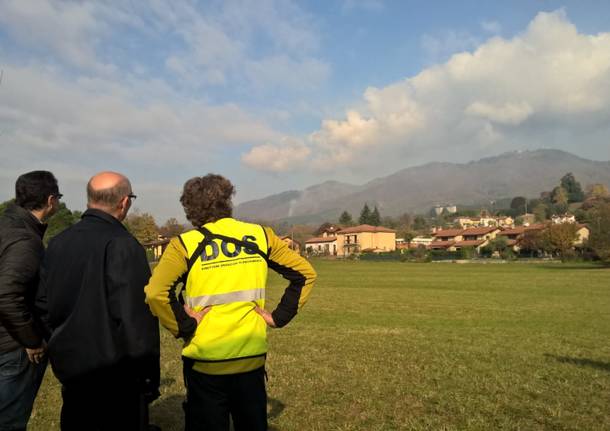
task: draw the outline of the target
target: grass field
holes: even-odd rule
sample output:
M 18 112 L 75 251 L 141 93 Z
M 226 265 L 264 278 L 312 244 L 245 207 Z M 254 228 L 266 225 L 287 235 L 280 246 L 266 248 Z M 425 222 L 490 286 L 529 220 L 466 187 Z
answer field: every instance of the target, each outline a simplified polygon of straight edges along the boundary
M 320 277 L 307 307 L 287 328 L 270 331 L 268 365 L 269 418 L 273 430 L 593 430 L 610 429 L 610 269 L 584 265 L 484 264 L 410 264 L 394 262 L 321 261 L 313 261 Z M 183 395 L 179 343 L 165 332 L 162 341 L 162 397 L 152 405 L 153 421 L 167 430 L 182 429 L 181 403 Z M 31 430 L 57 429 L 60 404 L 59 386 L 48 372 L 31 420 Z M 268 308 L 278 301 L 285 283 L 274 275 L 270 280 Z

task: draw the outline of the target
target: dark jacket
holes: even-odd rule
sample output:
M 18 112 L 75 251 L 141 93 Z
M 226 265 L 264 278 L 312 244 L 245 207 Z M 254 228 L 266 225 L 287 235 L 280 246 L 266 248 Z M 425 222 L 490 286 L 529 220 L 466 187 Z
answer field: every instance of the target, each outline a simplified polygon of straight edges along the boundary
M 30 348 L 40 347 L 42 340 L 40 328 L 32 313 L 35 292 L 38 281 L 40 261 L 44 252 L 42 240 L 46 227 L 31 212 L 13 204 L 8 207 L 0 218 L 0 352 L 6 352 L 25 347 Z
M 138 379 L 151 381 L 156 392 L 159 381 L 159 331 L 158 320 L 153 316 L 145 303 L 144 288 L 150 276 L 150 271 L 144 249 L 116 218 L 100 210 L 90 209 L 82 215 L 82 220 L 58 235 L 50 241 L 41 269 L 40 283 L 36 300 L 37 309 L 43 310 L 51 335 L 48 344 L 49 358 L 56 376 L 63 383 L 103 371 L 115 370 Z

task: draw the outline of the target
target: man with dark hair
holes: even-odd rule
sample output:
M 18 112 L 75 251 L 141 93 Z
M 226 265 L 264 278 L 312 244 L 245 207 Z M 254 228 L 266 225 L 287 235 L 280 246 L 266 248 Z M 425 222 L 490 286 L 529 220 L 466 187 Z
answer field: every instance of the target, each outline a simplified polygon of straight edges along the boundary
M 58 210 L 61 196 L 56 179 L 52 173 L 47 171 L 34 171 L 21 175 L 17 180 L 15 186 L 15 204 L 10 204 L 0 219 L 0 430 L 25 430 L 30 416 L 34 400 L 42 380 L 46 366 L 44 335 L 43 327 L 34 315 L 34 298 L 39 276 L 39 264 L 44 252 L 42 239 L 46 228 L 45 221 Z
M 36 304 L 43 311 L 52 334 L 48 342 L 48 353 L 54 373 L 62 384 L 61 430 L 146 430 L 148 426 L 148 404 L 159 395 L 159 324 L 146 305 L 143 289 L 149 278 L 150 272 L 144 249 L 122 224 L 135 198 L 129 180 L 123 175 L 113 172 L 103 172 L 92 177 L 87 186 L 88 206 L 80 221 L 51 240 L 41 268 L 41 277 Z
M 307 261 L 288 247 L 270 228 L 233 219 L 231 198 L 234 193 L 233 185 L 223 176 L 210 174 L 203 177 L 195 177 L 186 182 L 180 199 L 188 219 L 197 228 L 172 239 L 145 289 L 148 304 L 164 326 L 176 336 L 186 340 L 182 351 L 187 399 L 185 404 L 186 430 L 228 431 L 231 416 L 236 431 L 262 431 L 267 429 L 265 376 L 265 362 L 267 349 L 266 334 L 267 327 L 279 328 L 287 325 L 308 299 L 316 276 L 315 272 Z M 265 310 L 265 292 L 268 267 L 281 274 L 289 283 L 276 309 L 271 313 Z M 176 293 L 179 282 L 184 282 L 183 292 L 184 306 L 179 304 Z

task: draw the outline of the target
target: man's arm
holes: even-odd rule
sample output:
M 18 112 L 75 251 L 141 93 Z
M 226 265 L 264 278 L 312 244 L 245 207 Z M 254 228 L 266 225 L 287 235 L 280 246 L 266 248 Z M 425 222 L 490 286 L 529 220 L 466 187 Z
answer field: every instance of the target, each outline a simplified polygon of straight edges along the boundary
M 278 273 L 284 278 L 290 282 L 285 291 L 277 307 L 271 314 L 271 316 L 266 315 L 264 311 L 260 312 L 270 326 L 283 327 L 292 320 L 299 310 L 308 300 L 316 278 L 316 274 L 310 263 L 304 258 L 294 251 L 289 248 L 287 244 L 274 234 L 271 228 L 265 227 L 265 231 L 268 241 L 268 263 L 269 267 Z M 272 320 L 268 319 L 272 316 Z
M 187 263 L 188 259 L 186 250 L 178 238 L 173 238 L 163 254 L 158 264 L 154 269 L 153 274 L 144 290 L 146 294 L 146 301 L 154 315 L 158 317 L 162 325 L 170 331 L 174 336 L 189 339 L 195 332 L 199 320 L 190 310 L 186 310 L 177 298 L 177 288 L 187 271 Z
M 26 291 L 30 287 L 37 277 L 42 246 L 32 239 L 24 238 L 9 245 L 0 258 L 0 321 L 9 334 L 19 343 L 29 349 L 39 349 L 42 345 L 42 337 L 37 333 L 34 322 L 34 317 L 27 304 L 26 296 L 35 293 Z
M 120 237 L 112 240 L 107 246 L 106 265 L 105 271 L 108 299 L 109 313 L 116 322 L 120 322 L 121 347 L 125 349 L 124 353 L 128 355 L 136 368 L 134 372 L 141 378 L 143 392 L 149 394 L 150 401 L 158 397 L 158 391 L 160 379 L 160 347 L 158 322 L 146 305 L 143 289 L 151 275 L 144 248 L 132 237 Z
M 150 270 L 143 247 L 132 237 L 120 237 L 112 240 L 107 247 L 105 272 L 108 300 L 109 313 L 113 320 L 121 325 L 124 345 L 132 357 L 144 356 L 148 354 L 158 352 L 159 341 L 157 320 L 151 313 L 146 305 L 143 290 L 150 276 Z

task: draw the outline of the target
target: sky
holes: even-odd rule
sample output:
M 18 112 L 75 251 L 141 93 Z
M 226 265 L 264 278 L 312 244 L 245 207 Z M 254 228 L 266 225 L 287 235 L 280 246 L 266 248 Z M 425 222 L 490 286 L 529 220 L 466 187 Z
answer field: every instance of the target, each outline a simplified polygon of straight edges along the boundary
M 557 148 L 594 160 L 610 160 L 610 1 L 578 1 L 514 0 L 506 2 L 474 1 L 346 0 L 292 1 L 288 0 L 182 1 L 143 0 L 107 1 L 1 0 L 0 11 L 0 202 L 13 197 L 15 180 L 20 173 L 38 169 L 51 170 L 57 177 L 67 206 L 74 210 L 84 210 L 86 181 L 98 171 L 112 170 L 127 174 L 138 197 L 134 207 L 153 214 L 160 225 L 171 216 L 184 220 L 178 199 L 185 180 L 212 172 L 226 176 L 237 186 L 236 203 L 332 180 L 360 184 L 404 168 L 437 161 L 462 163 L 511 151 Z

